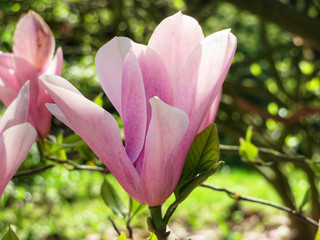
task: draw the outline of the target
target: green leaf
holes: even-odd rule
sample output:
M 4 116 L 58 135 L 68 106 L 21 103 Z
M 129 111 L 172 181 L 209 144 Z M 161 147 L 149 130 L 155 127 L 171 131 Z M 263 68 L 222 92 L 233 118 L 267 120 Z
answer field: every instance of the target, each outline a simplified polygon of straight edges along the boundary
M 173 213 L 179 204 L 181 204 L 189 195 L 193 190 L 205 181 L 219 169 L 224 163 L 223 161 L 217 161 L 211 169 L 200 174 L 179 189 L 176 188 L 175 193 L 176 200 L 170 205 L 164 217 L 163 221 L 167 224 Z
M 64 151 L 67 149 L 75 147 L 80 147 L 87 144 L 76 134 L 73 134 L 63 139 L 62 137 L 62 133 L 52 140 L 53 141 L 44 140 L 45 148 L 46 150 L 50 155 L 65 159 L 66 158 L 61 157 L 61 152 L 59 151 Z
M 319 226 L 318 230 L 317 234 L 315 238 L 315 240 L 320 240 L 320 228 Z M 319 225 L 320 225 L 320 219 L 319 221 Z
M 246 135 L 246 140 L 247 142 L 251 142 L 251 140 L 253 133 L 252 126 L 250 126 L 247 128 Z
M 101 188 L 101 195 L 106 205 L 111 208 L 111 209 L 115 214 L 123 217 L 124 218 L 128 215 L 128 211 L 125 206 L 121 199 L 114 188 L 106 178 L 105 179 Z
M 96 157 L 96 156 L 90 148 L 86 145 L 81 145 L 77 147 L 77 149 L 81 156 L 84 160 L 91 161 L 95 159 Z
M 243 157 L 249 160 L 255 160 L 255 159 L 258 155 L 259 151 L 257 147 L 253 144 L 251 142 L 252 137 L 253 133 L 252 128 L 253 127 L 249 126 L 246 132 L 246 138 L 245 140 L 242 138 L 239 139 L 240 143 L 239 154 Z
M 158 240 L 158 239 L 154 233 L 150 233 L 150 235 L 148 239 L 146 240 Z
M 239 154 L 244 157 L 250 160 L 254 160 L 258 155 L 259 151 L 257 147 L 251 143 L 244 140 L 245 139 L 240 138 L 240 143 Z
M 132 213 L 131 219 L 136 215 L 144 210 L 148 207 L 147 205 L 143 205 L 133 199 L 132 200 L 132 205 L 131 209 Z
M 67 136 L 69 137 L 64 138 L 63 143 L 64 144 L 72 146 L 75 146 L 79 144 L 83 144 L 84 143 L 80 136 L 76 134 L 72 134 L 72 135 Z
M 58 156 L 61 160 L 62 159 L 66 160 L 67 158 L 66 152 L 65 149 L 61 149 L 60 151 L 59 149 Z M 63 141 L 63 135 L 62 130 L 57 137 L 57 141 L 58 143 L 62 143 Z
M 9 230 L 7 232 L 3 237 L 2 240 L 19 240 L 19 239 L 16 234 L 11 228 L 9 225 Z
M 183 188 L 200 174 L 208 171 L 213 168 L 219 159 L 219 139 L 217 131 L 215 124 L 211 124 L 205 129 L 196 136 L 190 148 L 186 159 L 181 177 L 174 193 L 177 195 L 183 190 Z
M 102 96 L 103 98 L 103 92 L 100 92 L 93 101 L 94 103 L 101 107 L 103 107 L 103 101 Z
M 121 234 L 117 240 L 127 240 L 126 236 L 122 231 Z
M 310 192 L 308 188 L 305 193 L 302 201 L 298 208 L 300 213 L 301 211 L 302 213 L 302 211 L 304 207 L 310 200 Z

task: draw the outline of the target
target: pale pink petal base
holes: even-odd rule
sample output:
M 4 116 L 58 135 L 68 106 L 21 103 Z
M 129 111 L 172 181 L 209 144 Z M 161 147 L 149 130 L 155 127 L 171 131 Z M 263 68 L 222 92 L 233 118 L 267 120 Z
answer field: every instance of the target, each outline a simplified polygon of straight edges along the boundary
M 56 104 L 50 103 L 48 103 L 45 105 L 51 114 L 53 115 L 60 121 L 66 125 L 71 129 L 74 130 L 71 124 L 62 112 L 58 107 Z
M 113 116 L 100 107 L 84 97 L 82 95 L 78 94 L 74 87 L 71 89 L 70 83 L 66 80 L 60 77 L 53 75 L 44 75 L 40 77 L 44 85 L 58 107 L 74 130 L 88 145 L 106 165 L 126 191 L 135 198 L 138 198 L 137 193 L 139 178 L 138 174 L 127 155 L 123 146 L 119 128 L 117 123 Z M 67 88 L 62 87 L 67 85 Z
M 0 99 L 3 103 L 5 106 L 9 106 L 12 102 L 17 96 L 17 92 L 13 90 L 12 89 L 11 87 L 7 87 L 1 79 L 0 80 Z
M 37 134 L 36 130 L 28 123 L 23 123 L 18 125 L 13 126 L 4 131 L 0 139 L 0 166 L 1 164 L 0 173 L 0 198 L 5 188 L 26 157 L 32 145 L 36 138 Z
M 140 189 L 144 202 L 151 206 L 159 206 L 171 195 L 173 186 L 173 176 L 178 174 L 173 169 L 174 162 L 173 155 L 186 131 L 188 126 L 188 116 L 182 111 L 166 104 L 159 99 L 155 97 L 150 100 L 152 108 L 152 116 L 146 139 L 146 143 L 142 171 L 141 176 Z
M 17 98 L 12 102 L 1 119 L 0 124 L 0 135 L 7 129 L 15 125 L 20 124 L 26 122 L 28 114 L 29 98 L 29 82 L 27 82 L 21 89 L 19 93 Z

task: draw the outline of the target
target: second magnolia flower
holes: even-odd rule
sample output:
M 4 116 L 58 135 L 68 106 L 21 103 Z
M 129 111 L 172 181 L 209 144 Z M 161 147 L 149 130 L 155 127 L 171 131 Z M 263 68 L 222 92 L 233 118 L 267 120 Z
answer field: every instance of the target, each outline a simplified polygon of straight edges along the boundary
M 50 28 L 38 14 L 32 11 L 30 11 L 20 19 L 17 25 L 14 36 L 13 53 L 2 53 L 0 50 L 0 99 L 7 107 L 15 99 L 25 82 L 30 81 L 30 102 L 28 120 L 36 129 L 39 135 L 44 138 L 48 136 L 51 126 L 51 116 L 44 104 L 53 101 L 43 87 L 38 77 L 44 73 L 51 74 L 61 75 L 63 60 L 62 48 L 59 48 L 54 56 L 55 44 L 55 40 Z
M 218 105 L 217 100 L 212 108 L 214 101 L 220 93 L 222 84 L 231 64 L 236 48 L 236 37 L 227 30 L 221 31 L 204 38 L 201 28 L 195 19 L 178 13 L 163 20 L 155 30 L 147 46 L 138 44 L 125 37 L 115 37 L 98 51 L 96 58 L 97 73 L 103 89 L 119 113 L 123 121 L 125 135 L 125 147 L 123 146 L 118 125 L 112 115 L 87 99 L 67 81 L 57 76 L 49 75 L 41 77 L 44 85 L 56 104 L 47 104 L 48 109 L 58 118 L 80 135 L 83 139 L 112 173 L 126 191 L 135 199 L 141 203 L 153 206 L 161 205 L 173 192 L 179 180 L 187 153 L 193 140 L 197 133 L 213 120 Z

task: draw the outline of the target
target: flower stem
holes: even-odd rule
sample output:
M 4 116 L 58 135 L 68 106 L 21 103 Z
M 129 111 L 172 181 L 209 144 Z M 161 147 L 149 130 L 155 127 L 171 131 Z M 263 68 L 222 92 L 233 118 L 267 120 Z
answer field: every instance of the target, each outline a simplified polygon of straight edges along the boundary
M 168 237 L 170 233 L 166 231 L 166 226 L 167 228 L 166 222 L 165 224 L 162 218 L 161 207 L 162 206 L 158 206 L 152 207 L 154 206 L 149 206 L 149 209 L 151 217 L 151 221 L 148 221 L 148 226 L 150 231 L 152 232 L 157 236 L 158 240 L 167 240 Z

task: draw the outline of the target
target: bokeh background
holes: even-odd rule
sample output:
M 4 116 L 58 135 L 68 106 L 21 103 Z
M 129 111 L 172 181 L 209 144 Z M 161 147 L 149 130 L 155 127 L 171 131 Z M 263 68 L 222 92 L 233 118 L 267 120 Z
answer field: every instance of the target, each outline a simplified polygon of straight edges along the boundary
M 205 36 L 229 27 L 238 39 L 237 53 L 223 87 L 223 93 L 216 121 L 222 146 L 221 159 L 225 161 L 225 166 L 207 181 L 212 184 L 230 189 L 241 194 L 264 199 L 286 206 L 318 220 L 320 216 L 319 184 L 320 164 L 320 54 L 320 0 L 192 0 L 161 0 L 157 1 L 147 0 L 28 0 L 20 1 L 0 0 L 0 51 L 11 52 L 15 27 L 20 17 L 31 9 L 39 13 L 51 28 L 56 40 L 56 47 L 61 46 L 64 54 L 63 76 L 75 85 L 87 98 L 92 99 L 119 118 L 114 108 L 103 93 L 95 72 L 94 58 L 98 49 L 115 36 L 126 36 L 137 42 L 146 44 L 154 29 L 161 20 L 179 11 L 196 18 L 203 29 Z M 120 230 L 127 231 L 124 222 L 105 205 L 100 195 L 100 188 L 104 178 L 100 172 L 71 171 L 70 167 L 59 164 L 35 176 L 14 179 L 8 186 L 0 202 L 0 237 L 4 234 L 9 223 L 14 227 L 20 239 L 115 239 L 117 235 L 108 217 L 116 223 Z M 199 187 L 177 210 L 169 226 L 177 239 L 298 239 L 311 239 L 315 229 L 305 224 L 298 219 L 271 208 L 243 202 L 238 202 L 224 194 Z M 62 147 L 55 152 L 62 158 L 71 158 L 79 164 L 103 166 L 87 146 L 55 118 L 48 142 L 60 143 Z M 145 219 L 148 214 L 146 210 L 132 221 L 134 239 L 146 239 L 148 235 Z M 45 166 L 35 144 L 20 171 Z M 245 138 L 248 126 L 252 127 L 252 140 L 239 155 L 240 138 Z M 128 197 L 115 182 L 112 176 L 108 176 L 126 202 Z

